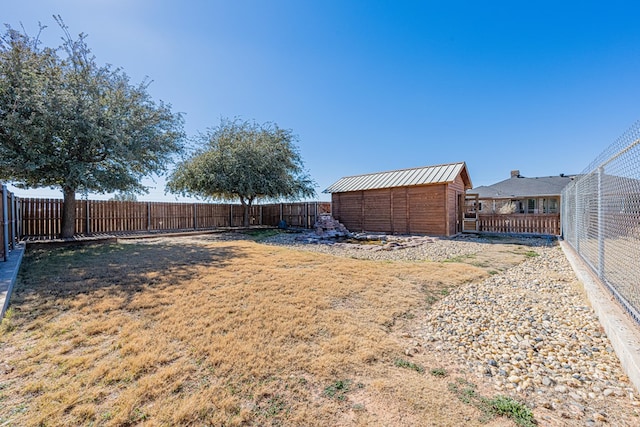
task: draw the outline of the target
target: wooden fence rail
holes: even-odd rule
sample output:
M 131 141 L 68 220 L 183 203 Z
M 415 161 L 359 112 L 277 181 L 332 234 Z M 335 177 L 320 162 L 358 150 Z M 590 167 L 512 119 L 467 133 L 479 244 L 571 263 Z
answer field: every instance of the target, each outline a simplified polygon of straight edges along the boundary
M 220 227 L 235 227 L 243 225 L 243 207 L 238 204 L 142 202 L 78 200 L 76 204 L 76 234 L 83 235 L 132 232 L 213 229 Z M 0 260 L 4 259 L 8 251 L 13 249 L 13 245 L 19 238 L 54 238 L 60 235 L 63 199 L 17 198 L 3 187 L 3 192 L 0 198 L 0 221 L 3 225 L 3 231 L 0 235 Z M 282 220 L 290 227 L 312 228 L 319 214 L 331 212 L 331 202 L 299 202 L 257 205 L 250 209 L 250 225 L 260 225 L 277 226 Z M 465 219 L 465 230 L 498 233 L 520 233 L 558 235 L 560 231 L 560 214 L 495 215 L 479 215 L 476 223 L 468 225 Z
M 485 232 L 500 233 L 535 234 L 556 235 L 560 235 L 560 214 L 497 214 L 487 215 L 479 214 L 477 221 L 477 231 Z
M 232 204 L 142 202 L 79 200 L 76 203 L 76 234 L 84 235 L 106 233 L 211 229 L 219 227 L 243 226 L 243 209 L 241 205 Z M 301 202 L 258 205 L 252 206 L 250 213 L 250 225 L 263 225 L 276 226 L 282 221 L 293 227 L 312 228 L 319 213 L 330 212 L 330 202 Z M 60 235 L 63 199 L 24 198 L 20 200 L 22 215 L 20 238 L 53 238 Z

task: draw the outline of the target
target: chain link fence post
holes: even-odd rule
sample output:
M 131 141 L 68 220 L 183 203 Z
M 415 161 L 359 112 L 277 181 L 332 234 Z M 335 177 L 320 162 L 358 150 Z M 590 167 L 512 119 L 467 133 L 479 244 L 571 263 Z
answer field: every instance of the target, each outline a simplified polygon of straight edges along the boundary
M 640 323 L 640 270 L 637 266 L 640 259 L 640 122 L 638 122 L 612 144 L 562 191 L 563 237 L 575 250 L 626 309 L 635 320 Z

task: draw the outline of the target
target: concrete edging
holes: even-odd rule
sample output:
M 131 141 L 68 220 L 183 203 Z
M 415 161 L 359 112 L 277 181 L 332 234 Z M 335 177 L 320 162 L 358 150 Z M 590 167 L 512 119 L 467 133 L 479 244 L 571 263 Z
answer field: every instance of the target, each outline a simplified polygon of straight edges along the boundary
M 26 246 L 25 242 L 20 242 L 15 247 L 8 255 L 7 260 L 0 265 L 0 302 L 2 305 L 0 312 L 0 321 L 4 316 L 5 312 L 8 307 L 10 298 L 17 276 L 25 250 Z
M 597 315 L 620 361 L 625 372 L 636 389 L 640 392 L 640 325 L 633 321 L 610 292 L 605 287 L 590 268 L 567 242 L 560 240 L 560 245 L 576 275 L 583 285 L 589 301 Z

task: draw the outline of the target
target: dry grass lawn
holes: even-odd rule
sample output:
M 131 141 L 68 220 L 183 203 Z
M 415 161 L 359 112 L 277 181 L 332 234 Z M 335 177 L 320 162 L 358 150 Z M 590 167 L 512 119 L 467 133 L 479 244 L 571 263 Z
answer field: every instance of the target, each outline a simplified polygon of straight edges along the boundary
M 451 380 L 430 375 L 429 370 L 442 367 L 427 355 L 411 358 L 404 353 L 410 338 L 402 335 L 405 325 L 451 288 L 487 276 L 487 269 L 463 263 L 405 262 L 379 262 L 348 259 L 266 245 L 246 240 L 222 241 L 194 237 L 151 240 L 96 246 L 29 251 L 25 257 L 8 319 L 3 323 L 0 339 L 0 424 L 26 426 L 93 425 L 298 425 L 339 426 L 343 425 L 438 426 L 479 425 L 480 411 L 461 403 L 446 387 Z M 421 363 L 425 373 L 397 365 L 398 359 Z M 496 419 L 487 425 L 511 425 L 506 419 Z

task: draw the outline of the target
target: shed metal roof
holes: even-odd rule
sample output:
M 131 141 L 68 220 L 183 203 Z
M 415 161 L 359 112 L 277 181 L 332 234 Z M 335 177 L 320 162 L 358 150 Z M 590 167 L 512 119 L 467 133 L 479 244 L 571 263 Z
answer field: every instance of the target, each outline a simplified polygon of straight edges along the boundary
M 387 188 L 412 186 L 430 184 L 437 184 L 453 182 L 460 173 L 467 170 L 464 162 L 456 163 L 398 170 L 353 176 L 345 177 L 342 178 L 323 191 L 326 193 L 335 193 Z M 469 186 L 471 187 L 470 179 L 466 176 Z

